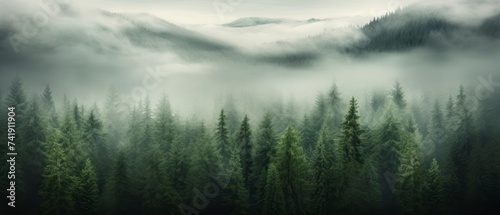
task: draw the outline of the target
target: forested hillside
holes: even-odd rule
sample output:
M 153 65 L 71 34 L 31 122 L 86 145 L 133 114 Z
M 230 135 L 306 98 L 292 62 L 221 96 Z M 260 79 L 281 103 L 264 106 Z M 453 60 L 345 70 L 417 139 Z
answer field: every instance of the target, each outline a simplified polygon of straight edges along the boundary
M 18 213 L 55 215 L 78 214 L 363 214 L 486 214 L 500 206 L 500 146 L 499 133 L 500 94 L 496 92 L 472 105 L 465 89 L 457 86 L 456 93 L 445 100 L 433 99 L 411 102 L 405 97 L 404 87 L 397 83 L 386 91 L 374 91 L 368 98 L 356 98 L 341 94 L 341 90 L 333 86 L 326 92 L 319 92 L 314 109 L 306 114 L 281 114 L 271 109 L 265 115 L 251 119 L 240 110 L 220 110 L 217 122 L 198 120 L 187 120 L 175 114 L 171 108 L 167 96 L 154 103 L 147 99 L 136 103 L 121 100 L 116 90 L 110 87 L 105 104 L 86 106 L 78 104 L 78 98 L 64 98 L 62 103 L 56 103 L 49 85 L 41 93 L 25 92 L 21 78 L 17 77 L 10 85 L 10 91 L 2 94 L 2 115 L 7 116 L 7 107 L 15 107 L 16 119 L 16 146 L 18 151 L 16 208 Z M 1 136 L 7 137 L 7 122 L 2 121 Z M 7 173 L 8 163 L 2 162 L 1 171 Z M 6 177 L 2 177 L 1 185 L 7 187 Z M 6 153 L 7 147 L 1 147 L 2 153 Z

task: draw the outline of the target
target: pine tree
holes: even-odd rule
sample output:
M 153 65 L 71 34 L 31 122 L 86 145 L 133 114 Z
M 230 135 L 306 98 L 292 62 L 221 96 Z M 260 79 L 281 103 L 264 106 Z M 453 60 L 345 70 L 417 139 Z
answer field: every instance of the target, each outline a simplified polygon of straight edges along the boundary
M 188 180 L 189 175 L 189 171 L 192 166 L 188 151 L 189 150 L 179 139 L 175 139 L 172 144 L 170 148 L 166 157 L 166 165 L 167 175 L 171 185 L 175 190 L 176 194 L 174 195 L 177 196 L 182 200 L 186 199 L 187 197 L 191 195 Z
M 75 208 L 78 214 L 87 215 L 94 215 L 99 214 L 100 210 L 100 200 L 97 177 L 91 162 L 88 158 L 85 163 L 85 167 L 83 168 L 81 172 L 78 176 L 78 183 L 75 190 Z
M 277 168 L 274 164 L 270 164 L 268 170 L 265 190 L 264 197 L 263 196 L 264 201 L 263 214 L 268 215 L 283 215 L 287 214 L 285 198 L 282 187 L 283 187 Z
M 333 180 L 332 173 L 331 171 L 333 166 L 332 159 L 329 158 L 333 155 L 326 150 L 329 143 L 330 136 L 327 129 L 323 128 L 320 135 L 314 154 L 313 162 L 312 166 L 313 170 L 313 192 L 312 194 L 314 207 L 313 207 L 315 214 L 326 214 L 332 202 L 333 192 L 332 187 L 330 184 Z
M 264 117 L 259 126 L 258 132 L 256 138 L 254 153 L 254 162 L 252 170 L 253 175 L 252 180 L 256 185 L 257 190 L 255 198 L 259 200 L 263 198 L 267 177 L 268 168 L 271 162 L 271 158 L 276 155 L 276 149 L 277 141 L 275 132 L 273 127 L 271 114 L 267 113 Z
M 250 182 L 250 175 L 252 174 L 251 169 L 253 165 L 253 159 L 252 154 L 253 150 L 252 139 L 252 133 L 250 127 L 249 120 L 246 114 L 243 120 L 238 133 L 238 148 L 240 152 L 242 170 L 243 178 L 244 176 L 245 185 L 247 189 L 253 188 Z
M 171 109 L 170 104 L 165 95 L 163 95 L 157 107 L 155 120 L 154 123 L 154 127 L 155 131 L 154 135 L 155 137 L 155 141 L 160 144 L 161 148 L 167 152 L 169 148 L 173 141 L 176 136 L 176 126 L 174 120 L 173 114 Z
M 118 150 L 118 145 L 124 140 L 126 136 L 125 132 L 126 128 L 125 126 L 126 122 L 123 116 L 126 112 L 123 107 L 124 106 L 121 100 L 121 98 L 118 92 L 114 86 L 111 86 L 107 92 L 104 113 L 104 128 L 109 138 L 109 143 L 110 151 L 114 152 Z M 110 156 L 112 157 L 115 155 L 111 154 Z
M 302 146 L 305 152 L 308 157 L 311 157 L 312 153 L 314 150 L 315 141 L 316 137 L 316 132 L 313 128 L 311 121 L 307 115 L 304 115 L 304 116 L 301 127 Z
M 151 145 L 153 145 L 155 140 L 154 141 L 153 134 L 153 123 L 151 106 L 150 101 L 148 96 L 144 102 L 144 110 L 142 114 L 141 123 L 141 131 L 142 131 L 140 140 L 141 145 L 139 148 L 139 153 L 143 153 L 149 150 Z
M 225 206 L 230 212 L 230 214 L 236 215 L 239 214 L 247 214 L 250 205 L 249 200 L 249 192 L 245 185 L 241 164 L 239 151 L 232 150 L 231 157 L 229 163 L 229 170 L 225 173 L 226 177 L 230 177 L 230 181 L 224 189 L 223 199 Z
M 21 158 L 21 163 L 24 171 L 23 178 L 24 185 L 26 186 L 27 196 L 29 202 L 29 206 L 37 206 L 36 202 L 38 201 L 38 196 L 37 192 L 40 186 L 40 185 L 44 163 L 43 147 L 47 139 L 47 126 L 41 115 L 37 97 L 35 97 L 29 104 L 27 111 L 23 117 L 25 120 L 25 125 L 21 131 L 21 135 L 24 137 L 22 144 L 19 144 L 19 151 L 22 151 Z
M 398 177 L 395 188 L 395 192 L 397 197 L 400 208 L 402 214 L 422 214 L 422 187 L 423 181 L 421 177 L 420 169 L 420 165 L 416 140 L 414 133 L 408 132 L 404 138 L 403 146 L 402 155 L 399 168 L 397 174 Z
M 132 196 L 134 192 L 135 187 L 132 185 L 129 171 L 128 162 L 124 152 L 120 151 L 117 156 L 114 162 L 113 167 L 110 172 L 108 180 L 106 181 L 105 194 L 105 200 L 106 204 L 105 207 L 108 214 L 133 214 L 133 204 L 134 204 Z
M 341 99 L 339 90 L 338 90 L 336 85 L 334 83 L 330 89 L 327 95 L 328 95 L 328 106 L 329 112 L 328 116 L 329 120 L 328 126 L 331 128 L 335 130 L 340 127 L 340 126 L 342 122 L 342 99 Z
M 337 194 L 340 201 L 337 206 L 340 211 L 344 213 L 361 213 L 378 202 L 378 198 L 380 194 L 378 188 L 378 184 L 372 181 L 377 181 L 376 172 L 371 160 L 367 160 L 363 153 L 361 135 L 363 132 L 359 123 L 358 106 L 356 100 L 353 96 L 349 103 L 349 109 L 342 124 L 339 143 L 340 143 L 337 153 L 339 158 L 336 169 L 340 171 L 337 179 L 339 184 Z
M 64 118 L 60 129 L 61 133 L 59 142 L 61 143 L 67 157 L 67 161 L 69 166 L 71 170 L 74 175 L 78 174 L 80 170 L 84 167 L 85 160 L 81 158 L 88 156 L 84 149 L 81 138 L 81 132 L 75 127 L 77 127 L 73 117 L 70 113 L 67 113 Z
M 289 214 L 303 214 L 307 213 L 306 204 L 307 194 L 307 178 L 309 175 L 309 167 L 302 148 L 300 147 L 299 138 L 296 130 L 290 127 L 288 127 L 285 131 L 277 147 L 277 153 L 276 158 L 273 162 L 277 166 L 282 184 L 285 197 L 286 207 L 290 210 Z
M 146 167 L 143 171 L 143 178 L 144 186 L 141 191 L 143 202 L 144 213 L 149 214 L 163 214 L 168 211 L 174 211 L 174 202 L 180 202 L 178 197 L 173 195 L 172 188 L 167 177 L 163 153 L 162 153 L 158 144 L 153 144 L 145 159 Z
M 47 85 L 41 97 L 42 97 L 42 106 L 45 111 L 46 116 L 48 119 L 49 124 L 54 128 L 57 128 L 59 125 L 59 121 L 55 106 L 55 104 L 53 100 L 52 92 L 49 85 Z
M 83 140 L 85 144 L 86 149 L 91 161 L 94 165 L 98 180 L 99 190 L 103 189 L 105 177 L 110 168 L 111 159 L 105 135 L 103 129 L 103 123 L 99 120 L 95 114 L 95 110 L 91 110 L 91 111 L 85 123 L 83 135 Z
M 19 116 L 23 116 L 27 103 L 27 98 L 26 94 L 24 90 L 23 84 L 19 74 L 17 74 L 10 87 L 10 91 L 6 99 L 6 106 L 9 107 L 15 107 L 15 111 L 18 116 L 16 121 L 19 126 Z
M 192 186 L 201 189 L 209 182 L 212 180 L 212 176 L 217 176 L 221 174 L 222 164 L 222 160 L 219 149 L 216 146 L 212 139 L 206 131 L 204 125 L 202 125 L 202 129 L 200 135 L 196 141 L 195 146 L 195 151 L 193 155 L 193 167 L 190 172 L 190 179 Z
M 226 165 L 230 155 L 230 150 L 231 152 L 232 148 L 229 141 L 229 135 L 226 124 L 226 115 L 224 114 L 224 110 L 222 109 L 219 116 L 216 132 L 216 138 L 218 146 L 219 147 L 222 159 L 224 165 Z
M 457 122 L 452 132 L 452 141 L 451 152 L 450 152 L 452 161 L 456 169 L 456 175 L 462 188 L 465 185 L 467 164 L 471 154 L 473 145 L 475 140 L 473 128 L 473 121 L 472 116 L 469 110 L 466 105 L 466 96 L 464 92 L 464 88 L 460 85 L 459 94 L 457 97 L 456 108 L 457 118 Z
M 316 99 L 316 104 L 315 109 L 314 109 L 310 119 L 314 131 L 319 131 L 323 125 L 326 118 L 327 118 L 328 110 L 327 102 L 325 97 L 323 94 L 319 94 Z M 317 139 L 316 135 L 315 138 L 313 142 L 315 143 Z
M 444 160 L 447 147 L 446 142 L 448 137 L 447 136 L 444 118 L 444 116 L 441 110 L 438 102 L 436 101 L 433 109 L 431 115 L 430 132 L 426 138 L 425 145 L 427 153 L 428 158 L 437 158 L 440 165 L 444 165 Z
M 396 82 L 393 89 L 391 93 L 393 102 L 401 109 L 405 108 L 406 106 L 406 102 L 404 97 L 404 93 L 401 86 L 399 82 Z
M 384 117 L 384 121 L 379 125 L 376 131 L 376 141 L 378 141 L 378 145 L 377 150 L 379 167 L 382 172 L 386 171 L 395 173 L 398 169 L 399 165 L 399 154 L 401 151 L 402 142 L 403 126 L 399 119 L 396 117 L 392 108 L 389 108 L 386 113 Z
M 425 210 L 424 214 L 441 214 L 442 210 L 444 194 L 443 181 L 437 160 L 433 159 L 427 172 L 425 176 L 425 185 L 423 191 L 423 195 L 425 202 L 424 201 Z
M 75 214 L 74 205 L 72 195 L 77 181 L 72 177 L 72 172 L 66 158 L 66 154 L 62 148 L 62 145 L 57 142 L 58 133 L 52 133 L 44 150 L 46 155 L 45 167 L 43 171 L 42 186 L 40 191 L 40 195 L 42 198 L 42 206 L 44 214 L 63 215 Z
M 344 121 L 342 124 L 341 139 L 341 162 L 343 166 L 347 167 L 351 165 L 357 166 L 363 163 L 362 152 L 361 135 L 362 131 L 359 122 L 358 108 L 356 100 L 355 101 L 354 96 L 350 101 L 349 109 Z

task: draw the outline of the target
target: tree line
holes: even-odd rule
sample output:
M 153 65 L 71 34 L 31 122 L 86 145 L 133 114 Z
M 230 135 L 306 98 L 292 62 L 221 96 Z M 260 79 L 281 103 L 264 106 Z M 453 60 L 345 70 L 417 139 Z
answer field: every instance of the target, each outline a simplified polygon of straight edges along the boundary
M 356 98 L 343 98 L 335 85 L 325 93 L 320 93 L 312 110 L 300 116 L 294 111 L 269 111 L 258 119 L 250 119 L 247 115 L 241 116 L 234 107 L 221 109 L 216 123 L 206 123 L 202 120 L 185 120 L 174 114 L 166 95 L 153 106 L 148 98 L 121 109 L 119 93 L 113 87 L 108 91 L 104 107 L 80 105 L 65 96 L 61 104 L 56 105 L 49 85 L 40 93 L 29 98 L 18 75 L 12 82 L 1 108 L 2 121 L 0 135 L 7 136 L 7 107 L 16 107 L 16 141 L 19 154 L 16 176 L 16 208 L 3 208 L 11 213 L 60 215 L 75 214 L 314 214 L 486 214 L 500 206 L 500 152 L 498 119 L 500 94 L 496 93 L 486 99 L 480 101 L 477 108 L 470 108 L 464 86 L 445 101 L 427 99 L 423 104 L 411 103 L 406 100 L 403 87 L 396 82 L 390 92 L 373 91 L 362 108 Z M 8 163 L 0 165 L 2 174 L 8 172 Z M 7 177 L 1 177 L 1 187 L 7 187 Z M 8 147 L 0 147 L 4 155 Z

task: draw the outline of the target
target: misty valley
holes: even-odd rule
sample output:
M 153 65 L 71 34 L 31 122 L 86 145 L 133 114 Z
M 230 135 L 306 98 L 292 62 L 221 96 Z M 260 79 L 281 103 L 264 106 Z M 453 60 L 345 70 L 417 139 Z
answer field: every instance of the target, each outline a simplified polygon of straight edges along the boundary
M 0 19 L 0 136 L 4 137 L 0 151 L 4 160 L 0 166 L 0 186 L 4 191 L 2 214 L 80 215 L 197 214 L 305 215 L 313 214 L 497 214 L 500 210 L 500 31 L 500 5 L 497 1 L 451 0 L 441 2 L 419 1 L 373 16 L 351 16 L 332 18 L 277 18 L 245 16 L 215 24 L 174 24 L 147 13 L 113 12 L 76 2 L 42 1 L 43 7 L 22 3 L 1 3 L 9 13 Z M 248 3 L 244 1 L 232 5 L 225 15 L 230 17 Z M 151 3 L 131 4 L 138 10 L 155 11 Z M 25 34 L 28 25 L 36 26 L 36 33 Z M 301 3 L 290 1 L 297 8 L 308 8 Z M 46 22 L 36 22 L 46 12 Z

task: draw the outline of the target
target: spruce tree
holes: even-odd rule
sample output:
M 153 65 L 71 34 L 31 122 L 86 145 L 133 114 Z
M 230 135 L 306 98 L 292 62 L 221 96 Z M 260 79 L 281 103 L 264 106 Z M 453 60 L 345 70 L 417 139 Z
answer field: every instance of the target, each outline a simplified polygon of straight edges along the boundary
M 452 141 L 451 152 L 450 152 L 452 161 L 456 169 L 456 175 L 458 179 L 461 186 L 464 187 L 467 168 L 467 163 L 470 157 L 472 151 L 472 147 L 475 140 L 473 128 L 473 122 L 472 115 L 469 110 L 466 103 L 466 97 L 463 86 L 460 86 L 459 93 L 457 96 L 456 108 L 455 108 L 457 115 L 457 122 L 452 132 Z
M 304 116 L 300 130 L 302 139 L 302 146 L 305 152 L 308 157 L 311 157 L 315 147 L 315 142 L 317 133 L 313 128 L 312 123 L 310 119 L 307 115 L 304 115 Z
M 59 119 L 56 110 L 55 104 L 53 98 L 51 89 L 49 85 L 47 85 L 41 97 L 42 99 L 42 106 L 45 113 L 44 113 L 47 118 L 49 123 L 53 128 L 57 128 L 59 125 Z
M 223 199 L 225 206 L 230 212 L 229 214 L 237 215 L 238 214 L 247 214 L 249 209 L 250 204 L 249 199 L 249 190 L 245 187 L 245 183 L 240 159 L 240 153 L 236 150 L 231 150 L 231 157 L 229 163 L 229 168 L 226 173 L 226 177 L 230 177 L 230 181 L 224 189 Z
M 110 168 L 111 159 L 107 142 L 106 137 L 103 130 L 103 123 L 96 117 L 95 110 L 91 110 L 91 111 L 85 123 L 83 135 L 83 140 L 88 154 L 91 161 L 95 167 L 95 171 L 97 175 L 98 180 L 99 190 L 103 189 L 105 177 Z
M 378 127 L 376 131 L 376 140 L 378 144 L 377 150 L 379 167 L 382 172 L 386 171 L 396 173 L 398 169 L 399 165 L 399 153 L 401 152 L 401 148 L 403 139 L 402 135 L 403 133 L 403 126 L 402 124 L 395 114 L 392 108 L 389 108 L 386 113 L 384 117 L 383 121 Z
M 230 152 L 232 148 L 229 141 L 229 131 L 227 130 L 226 119 L 226 115 L 224 114 L 224 110 L 222 109 L 219 116 L 216 131 L 216 138 L 221 157 L 224 165 L 227 165 L 227 161 L 229 160 Z
M 441 110 L 437 100 L 431 113 L 430 131 L 426 138 L 425 143 L 426 150 L 427 154 L 426 154 L 428 158 L 437 158 L 439 165 L 444 165 L 444 160 L 447 147 L 446 143 L 447 139 L 447 134 L 445 124 L 444 116 Z
M 163 95 L 157 107 L 155 120 L 154 121 L 154 130 L 155 142 L 159 143 L 161 147 L 164 151 L 168 151 L 177 133 L 176 128 L 175 122 L 169 101 L 165 95 Z
M 81 131 L 77 130 L 77 127 L 73 117 L 70 113 L 66 113 L 60 128 L 61 133 L 60 137 L 60 141 L 67 157 L 67 161 L 73 175 L 78 174 L 83 167 L 85 161 L 83 158 L 87 156 L 87 154 L 83 146 L 82 142 Z
M 104 129 L 108 135 L 109 139 L 109 143 L 110 151 L 114 153 L 114 152 L 118 150 L 118 146 L 120 142 L 124 142 L 126 135 L 125 133 L 126 129 L 125 125 L 128 118 L 124 118 L 123 115 L 127 113 L 124 107 L 123 102 L 117 90 L 114 86 L 111 86 L 108 91 L 106 97 L 104 112 Z M 112 157 L 115 155 L 111 154 L 109 155 Z
M 423 191 L 423 195 L 425 211 L 424 213 L 433 215 L 442 213 L 444 193 L 443 181 L 439 165 L 436 159 L 433 159 L 430 164 L 430 166 L 425 176 L 425 184 Z
M 87 159 L 84 167 L 81 172 L 78 176 L 77 181 L 78 183 L 75 189 L 75 208 L 78 214 L 85 215 L 98 215 L 101 211 L 101 200 L 99 195 L 98 182 L 96 174 L 93 167 L 90 159 Z
M 420 159 L 418 155 L 418 148 L 414 133 L 408 132 L 404 138 L 402 154 L 400 164 L 397 173 L 398 178 L 395 187 L 395 191 L 399 206 L 402 214 L 422 214 L 422 187 L 423 181 L 420 169 Z
M 107 214 L 133 214 L 133 205 L 135 204 L 133 201 L 133 195 L 135 187 L 134 188 L 131 181 L 129 168 L 127 159 L 125 153 L 121 150 L 117 155 L 116 159 L 113 164 L 113 167 L 110 172 L 108 180 L 106 182 L 104 197 L 106 203 L 105 207 Z
M 308 195 L 307 191 L 308 187 L 307 180 L 309 176 L 309 167 L 302 148 L 300 146 L 298 132 L 290 126 L 285 131 L 277 147 L 276 159 L 273 161 L 278 169 L 279 174 L 282 182 L 283 190 L 285 197 L 286 206 L 289 210 L 289 214 L 307 214 L 306 201 Z
M 238 149 L 240 153 L 241 161 L 242 172 L 244 179 L 246 188 L 249 189 L 253 188 L 250 183 L 250 177 L 253 164 L 253 159 L 252 154 L 253 150 L 252 137 L 252 133 L 250 128 L 248 116 L 246 114 L 243 120 L 238 133 Z
M 58 131 L 50 135 L 48 143 L 45 148 L 44 151 L 46 155 L 45 166 L 43 171 L 42 186 L 40 190 L 40 194 L 42 198 L 42 207 L 44 214 L 63 215 L 75 214 L 73 195 L 77 182 L 72 174 L 72 171 L 67 160 L 65 152 L 62 147 L 62 145 L 57 142 Z
M 174 202 L 180 202 L 178 196 L 173 196 L 172 188 L 167 177 L 166 168 L 164 160 L 164 156 L 160 148 L 159 144 L 153 144 L 145 157 L 146 167 L 143 171 L 143 176 L 142 180 L 144 185 L 140 191 L 142 196 L 144 212 L 146 214 L 164 214 L 169 211 L 175 211 Z
M 332 202 L 333 192 L 331 183 L 333 182 L 332 171 L 333 164 L 331 159 L 332 153 L 329 153 L 326 149 L 326 145 L 331 143 L 329 141 L 330 137 L 327 129 L 322 129 L 316 147 L 314 154 L 312 166 L 313 170 L 313 188 L 312 199 L 314 207 L 313 208 L 315 214 L 326 214 L 329 209 Z
M 404 96 L 404 93 L 402 88 L 399 82 L 396 82 L 392 91 L 391 94 L 393 102 L 401 109 L 405 108 L 407 104 L 406 103 Z
M 263 195 L 264 204 L 262 213 L 266 215 L 283 215 L 288 214 L 286 206 L 285 198 L 282 187 L 283 187 L 279 174 L 278 170 L 274 164 L 270 164 L 268 169 L 264 197 Z
M 276 155 L 276 150 L 277 140 L 275 132 L 273 127 L 271 114 L 266 113 L 263 119 L 259 125 L 258 132 L 256 136 L 256 139 L 254 151 L 254 161 L 252 171 L 253 176 L 252 179 L 256 185 L 257 190 L 255 198 L 258 200 L 263 198 L 264 190 L 266 185 L 268 168 L 271 162 L 271 158 Z
M 23 117 L 25 120 L 25 125 L 21 131 L 21 135 L 24 137 L 22 142 L 19 146 L 19 151 L 22 151 L 21 158 L 21 162 L 23 169 L 23 181 L 26 188 L 28 201 L 30 202 L 28 206 L 37 206 L 38 198 L 37 190 L 39 189 L 42 175 L 41 177 L 45 159 L 43 153 L 44 148 L 47 138 L 47 125 L 45 121 L 42 117 L 39 105 L 38 97 L 34 97 L 29 104 L 26 112 Z
M 191 158 L 189 153 L 190 149 L 185 147 L 187 146 L 177 138 L 175 138 L 167 154 L 166 158 L 166 167 L 168 179 L 172 187 L 175 188 L 175 196 L 177 196 L 182 200 L 186 199 L 186 198 L 191 196 L 191 194 L 188 179 L 189 175 L 189 171 L 192 167 Z

